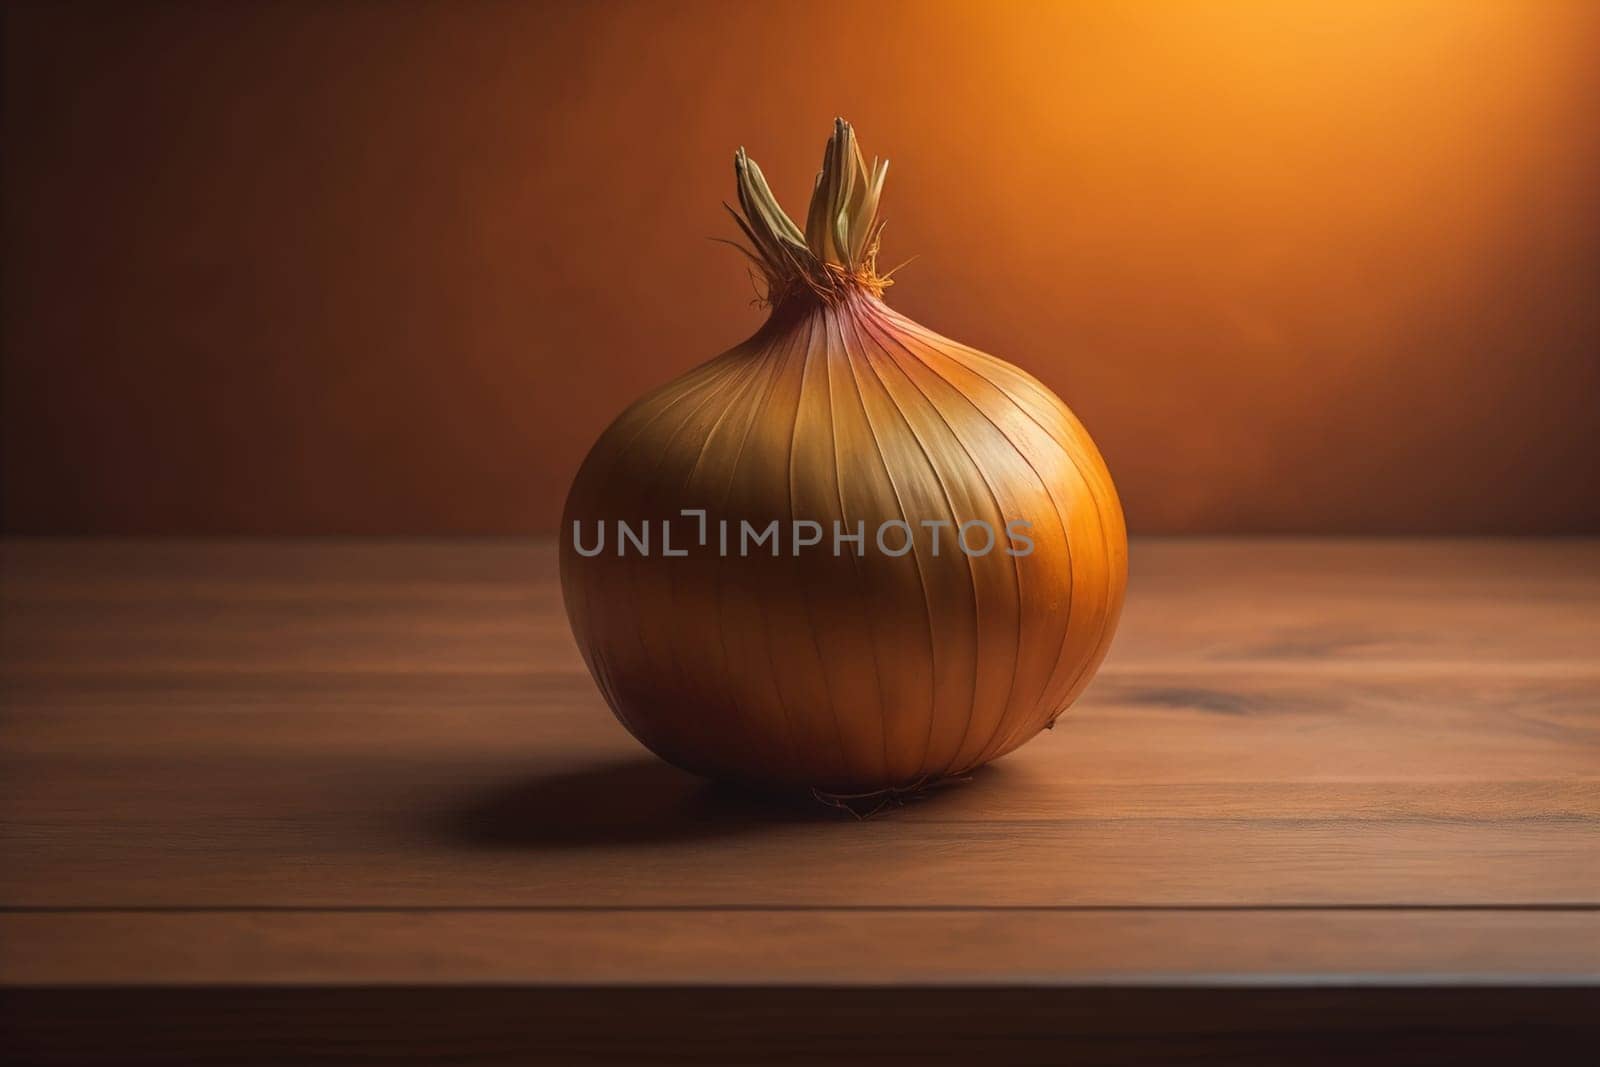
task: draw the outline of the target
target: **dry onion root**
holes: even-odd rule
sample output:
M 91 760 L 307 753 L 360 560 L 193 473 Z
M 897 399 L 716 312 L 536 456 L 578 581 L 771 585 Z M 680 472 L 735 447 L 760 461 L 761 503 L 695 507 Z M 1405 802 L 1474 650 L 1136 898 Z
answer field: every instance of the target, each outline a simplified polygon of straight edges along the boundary
M 885 162 L 866 165 L 849 126 L 840 121 L 828 146 L 803 231 L 777 205 L 758 167 L 740 151 L 735 162 L 742 229 L 768 288 L 771 316 L 755 336 L 636 402 L 603 433 L 577 474 L 562 517 L 561 576 L 570 623 L 590 670 L 616 716 L 645 746 L 679 766 L 707 777 L 827 798 L 895 796 L 962 775 L 1014 749 L 1051 724 L 1082 691 L 1106 652 L 1120 612 L 1126 578 L 1126 533 L 1117 494 L 1098 451 L 1076 418 L 1046 386 L 1004 361 L 946 339 L 887 307 L 876 263 Z

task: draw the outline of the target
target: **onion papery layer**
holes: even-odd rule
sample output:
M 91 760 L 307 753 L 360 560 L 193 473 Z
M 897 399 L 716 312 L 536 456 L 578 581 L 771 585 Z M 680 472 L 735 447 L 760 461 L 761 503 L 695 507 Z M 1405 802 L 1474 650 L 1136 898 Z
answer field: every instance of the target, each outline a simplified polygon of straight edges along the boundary
M 1052 723 L 1086 686 L 1112 639 L 1126 583 L 1126 534 L 1117 494 L 1098 451 L 1072 413 L 1042 384 L 1008 363 L 942 337 L 889 308 L 869 285 L 825 293 L 791 289 L 756 336 L 637 402 L 605 432 L 583 465 L 569 497 L 561 536 L 562 586 L 577 642 L 608 703 L 629 731 L 661 757 L 698 774 L 769 788 L 853 795 L 914 788 L 968 772 L 1014 749 Z M 973 522 L 985 525 L 997 542 L 987 554 L 961 549 L 956 531 Z M 910 550 L 899 556 L 881 550 L 877 535 L 887 522 L 910 528 Z M 779 545 L 741 543 L 744 529 L 764 531 L 777 522 Z M 1032 550 L 1013 555 L 1007 524 L 1024 523 Z M 618 540 L 618 523 L 649 532 L 648 550 Z M 795 520 L 820 526 L 822 543 L 800 547 Z M 836 526 L 865 540 L 833 551 Z M 883 543 L 897 551 L 906 539 L 894 524 Z M 847 230 L 836 241 L 861 247 Z

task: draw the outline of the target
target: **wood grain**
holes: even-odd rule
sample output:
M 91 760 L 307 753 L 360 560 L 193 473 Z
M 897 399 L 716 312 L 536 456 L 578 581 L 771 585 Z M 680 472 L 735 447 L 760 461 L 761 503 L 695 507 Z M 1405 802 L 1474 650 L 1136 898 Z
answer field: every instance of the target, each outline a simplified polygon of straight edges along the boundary
M 1204 987 L 1248 981 L 1287 986 L 1414 984 L 1420 975 L 1453 975 L 1457 981 L 1579 986 L 1600 980 L 1600 913 L 1545 910 L 1238 910 L 929 908 L 621 909 L 220 910 L 33 912 L 0 915 L 0 983 L 46 986 L 320 985 L 336 974 L 341 983 L 398 986 L 447 982 L 554 985 L 809 985 L 934 987 L 1033 984 L 1051 986 Z
M 869 820 L 722 791 L 651 760 L 617 726 L 584 673 L 561 616 L 550 545 L 506 542 L 6 542 L 0 639 L 6 697 L 0 735 L 0 989 L 80 991 L 104 1018 L 125 1017 L 114 990 L 146 987 L 175 1021 L 195 1010 L 161 988 L 512 986 L 841 990 L 1347 987 L 1368 990 L 1363 1010 L 1378 1010 L 1382 990 L 1568 986 L 1590 994 L 1600 977 L 1600 544 L 1590 541 L 1488 542 L 1140 541 L 1122 634 L 1098 680 L 1058 728 L 968 782 Z M 25 1029 L 39 1058 L 70 1045 L 46 1024 L 74 1003 L 51 994 Z M 1335 1026 L 1311 1012 L 1299 1029 Z

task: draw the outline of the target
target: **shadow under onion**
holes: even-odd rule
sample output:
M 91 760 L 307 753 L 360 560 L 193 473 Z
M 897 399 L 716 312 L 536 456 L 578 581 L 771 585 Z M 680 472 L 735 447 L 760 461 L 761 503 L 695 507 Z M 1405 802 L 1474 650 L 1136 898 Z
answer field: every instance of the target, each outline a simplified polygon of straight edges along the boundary
M 864 818 L 892 818 L 895 811 L 909 804 L 937 803 L 944 796 L 962 791 L 959 787 L 933 789 L 861 810 L 804 796 L 778 796 L 702 780 L 655 759 L 644 757 L 606 762 L 578 769 L 513 780 L 490 787 L 447 810 L 440 826 L 443 834 L 460 845 L 484 848 L 574 848 L 695 841 L 770 830 L 780 826 L 808 823 L 852 823 Z

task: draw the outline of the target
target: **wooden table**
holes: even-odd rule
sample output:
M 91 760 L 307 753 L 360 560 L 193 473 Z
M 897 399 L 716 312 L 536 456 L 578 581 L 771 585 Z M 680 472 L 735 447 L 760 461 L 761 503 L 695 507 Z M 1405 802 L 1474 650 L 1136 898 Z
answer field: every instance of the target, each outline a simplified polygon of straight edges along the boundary
M 145 1055 L 210 1063 L 300 1061 L 331 1053 L 394 1060 L 752 1060 L 751 1046 L 789 1062 L 1060 1062 L 1067 1057 L 1272 1056 L 1289 1035 L 1314 1035 L 1298 1062 L 1380 1049 L 1415 1058 L 1449 1047 L 1492 1053 L 1594 1033 L 1600 953 L 1600 543 L 1589 541 L 1142 540 L 1134 546 L 1129 604 L 1109 662 L 1061 726 L 967 783 L 864 822 L 827 810 L 783 807 L 713 789 L 653 760 L 611 718 L 582 666 L 561 613 L 551 544 L 497 541 L 140 542 L 30 540 L 4 546 L 1 960 L 6 1044 L 44 1062 Z

